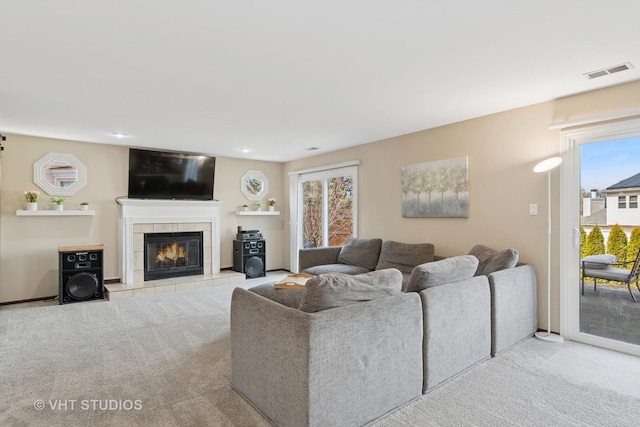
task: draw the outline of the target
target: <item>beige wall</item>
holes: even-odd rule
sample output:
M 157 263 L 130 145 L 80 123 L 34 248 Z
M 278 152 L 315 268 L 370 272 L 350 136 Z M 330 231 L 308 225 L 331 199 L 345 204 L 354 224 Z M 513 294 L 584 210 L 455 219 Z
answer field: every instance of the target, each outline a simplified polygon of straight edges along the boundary
M 640 82 L 619 86 L 487 116 L 287 163 L 286 172 L 359 159 L 359 236 L 392 239 L 407 242 L 430 242 L 435 244 L 437 254 L 447 256 L 467 253 L 474 244 L 482 244 L 498 249 L 513 247 L 519 249 L 521 261 L 535 265 L 540 281 L 538 293 L 540 326 L 546 329 L 546 237 L 547 183 L 546 176 L 533 173 L 532 168 L 540 160 L 559 153 L 560 132 L 548 130 L 551 123 L 621 110 L 640 107 Z M 469 217 L 464 219 L 403 218 L 401 214 L 400 168 L 406 165 L 468 155 L 469 163 Z M 557 331 L 559 327 L 558 204 L 559 173 L 556 169 L 552 174 L 553 219 L 552 280 L 552 329 Z M 529 216 L 529 206 L 532 202 L 538 205 L 538 216 Z
M 2 154 L 2 176 L 0 199 L 0 302 L 16 301 L 58 295 L 58 265 L 57 250 L 59 246 L 105 244 L 105 258 L 104 275 L 106 279 L 119 278 L 117 250 L 118 211 L 115 199 L 127 195 L 128 148 L 124 147 L 6 134 L 5 150 Z M 221 210 L 221 267 L 231 267 L 233 262 L 232 243 L 239 225 L 246 229 L 261 229 L 267 240 L 267 269 L 283 268 L 283 218 L 271 216 L 255 217 L 236 217 L 235 212 L 246 200 L 240 191 L 240 178 L 249 169 L 262 170 L 270 181 L 270 193 L 265 197 L 275 197 L 280 202 L 284 200 L 284 193 L 281 188 L 283 165 L 279 163 L 242 160 L 218 157 L 217 161 L 214 196 L 223 202 Z M 87 168 L 88 184 L 65 202 L 67 209 L 74 209 L 80 201 L 87 200 L 96 212 L 96 216 L 67 216 L 17 217 L 16 210 L 25 208 L 24 190 L 35 189 L 41 191 L 39 202 L 40 208 L 46 208 L 50 198 L 33 183 L 33 164 L 49 152 L 74 154 Z
M 267 269 L 289 268 L 288 191 L 290 171 L 354 160 L 360 160 L 359 235 L 409 242 L 433 242 L 439 255 L 466 254 L 474 244 L 481 243 L 497 249 L 511 247 L 519 249 L 521 260 L 536 266 L 541 281 L 538 293 L 540 326 L 546 329 L 546 299 L 544 279 L 546 275 L 546 180 L 544 175 L 533 174 L 532 168 L 538 161 L 559 152 L 560 132 L 547 130 L 551 123 L 621 110 L 640 107 L 640 81 L 578 95 L 342 150 L 284 164 L 219 158 L 216 175 L 215 196 L 224 202 L 222 220 L 221 263 L 224 268 L 232 265 L 232 244 L 238 224 L 245 229 L 261 229 L 267 240 Z M 9 135 L 5 145 L 2 175 L 0 250 L 0 302 L 39 297 L 57 294 L 57 267 L 56 250 L 59 245 L 101 243 L 107 244 L 105 277 L 117 277 L 116 243 L 117 211 L 113 199 L 126 193 L 126 148 Z M 400 168 L 405 165 L 460 156 L 469 156 L 470 207 L 467 219 L 408 219 L 401 216 Z M 94 218 L 27 218 L 15 216 L 15 210 L 23 207 L 23 191 L 32 187 L 32 164 L 47 152 L 68 152 L 74 154 L 88 166 L 89 184 L 74 200 L 88 199 L 98 212 Z M 277 197 L 280 217 L 238 217 L 233 214 L 245 200 L 239 190 L 239 178 L 249 169 L 263 170 L 270 180 L 270 197 Z M 557 331 L 559 323 L 558 242 L 554 238 L 552 270 L 553 283 L 552 328 Z M 558 174 L 557 169 L 553 174 L 554 237 L 558 235 Z M 539 216 L 528 216 L 530 203 L 538 204 Z

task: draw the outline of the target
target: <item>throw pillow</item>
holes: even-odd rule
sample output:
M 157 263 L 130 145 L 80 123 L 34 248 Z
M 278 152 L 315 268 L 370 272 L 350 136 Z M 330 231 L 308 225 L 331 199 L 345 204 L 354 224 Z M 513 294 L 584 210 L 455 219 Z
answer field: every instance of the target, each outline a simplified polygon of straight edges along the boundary
M 353 265 L 365 268 L 370 271 L 374 270 L 378 261 L 382 244 L 382 240 L 378 238 L 367 239 L 359 238 L 349 238 L 343 246 L 338 257 L 338 263 Z
M 329 273 L 320 275 L 307 281 L 299 309 L 306 312 L 315 312 L 328 309 L 376 299 L 401 293 L 402 275 L 398 269 L 386 269 L 358 275 L 349 275 L 338 273 Z
M 473 277 L 479 263 L 478 259 L 474 256 L 470 255 L 463 255 L 449 258 L 420 265 L 414 268 L 403 292 L 418 292 L 427 288 L 460 281 Z
M 487 275 L 493 272 L 515 267 L 519 258 L 519 252 L 515 249 L 510 248 L 499 252 L 491 248 L 481 245 L 476 245 L 470 250 L 469 255 L 472 255 L 479 259 L 479 266 L 474 276 Z
M 415 244 L 392 241 L 385 241 L 382 245 L 379 259 L 375 269 L 380 270 L 390 268 L 397 268 L 403 273 L 410 274 L 415 266 L 425 263 L 434 261 L 434 245 L 429 243 L 417 243 Z
M 604 254 L 600 255 L 593 255 L 582 258 L 581 261 L 583 261 L 583 268 L 588 269 L 605 269 L 610 268 L 611 265 L 618 263 L 618 260 L 617 256 L 609 254 Z

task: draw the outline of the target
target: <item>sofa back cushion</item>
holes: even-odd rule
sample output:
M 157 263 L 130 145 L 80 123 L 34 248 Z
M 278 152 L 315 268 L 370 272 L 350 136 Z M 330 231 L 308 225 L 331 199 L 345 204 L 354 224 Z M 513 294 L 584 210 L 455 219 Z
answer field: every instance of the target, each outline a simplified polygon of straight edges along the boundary
M 390 268 L 396 268 L 405 274 L 410 274 L 415 266 L 425 263 L 434 261 L 434 253 L 435 249 L 433 244 L 427 243 L 404 243 L 393 241 L 385 241 L 382 245 L 380 255 L 375 269 L 380 270 Z
M 386 269 L 358 275 L 349 275 L 338 273 L 329 273 L 320 275 L 310 279 L 306 283 L 299 309 L 306 312 L 315 312 L 328 309 L 376 299 L 401 293 L 402 275 L 398 269 Z
M 469 255 L 463 255 L 444 259 L 419 265 L 414 268 L 405 287 L 404 292 L 418 292 L 428 288 L 445 284 L 462 281 L 473 277 L 479 262 L 476 257 Z
M 378 238 L 365 239 L 363 238 L 348 238 L 345 242 L 338 257 L 338 262 L 344 264 L 353 265 L 365 268 L 370 271 L 375 269 L 379 258 L 382 244 L 382 240 Z
M 493 272 L 515 267 L 519 258 L 519 252 L 515 249 L 510 248 L 499 252 L 486 246 L 480 245 L 476 245 L 470 250 L 469 255 L 472 255 L 479 259 L 479 264 L 475 276 L 487 275 Z

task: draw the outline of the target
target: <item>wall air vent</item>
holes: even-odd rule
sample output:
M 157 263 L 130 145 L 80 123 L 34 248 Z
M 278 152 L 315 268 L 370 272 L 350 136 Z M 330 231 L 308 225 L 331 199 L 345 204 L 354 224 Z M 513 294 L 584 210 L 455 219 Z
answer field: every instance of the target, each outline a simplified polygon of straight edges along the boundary
M 613 66 L 603 69 L 590 72 L 583 74 L 585 76 L 589 79 L 592 79 L 624 71 L 629 70 L 635 68 L 629 61 L 625 63 Z

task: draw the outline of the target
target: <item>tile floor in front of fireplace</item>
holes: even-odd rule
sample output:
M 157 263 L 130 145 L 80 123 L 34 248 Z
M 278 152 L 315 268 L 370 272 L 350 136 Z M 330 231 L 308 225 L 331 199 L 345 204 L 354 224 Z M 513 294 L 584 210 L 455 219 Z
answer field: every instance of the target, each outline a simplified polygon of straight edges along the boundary
M 105 284 L 105 299 L 112 301 L 124 299 L 134 298 L 158 294 L 178 292 L 185 290 L 204 288 L 236 283 L 242 283 L 245 279 L 245 274 L 228 270 L 223 270 L 219 273 L 179 277 L 155 280 L 131 284 L 124 284 L 120 283 L 112 284 Z

